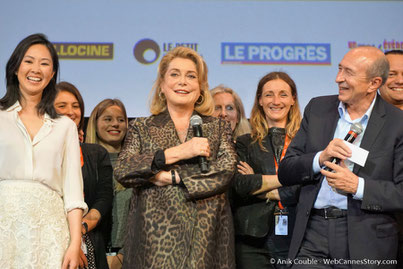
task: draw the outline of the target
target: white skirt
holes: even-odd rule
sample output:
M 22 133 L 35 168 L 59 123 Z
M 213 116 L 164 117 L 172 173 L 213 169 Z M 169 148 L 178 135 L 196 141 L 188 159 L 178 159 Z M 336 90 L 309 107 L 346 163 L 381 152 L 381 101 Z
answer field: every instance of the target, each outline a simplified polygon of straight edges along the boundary
M 0 268 L 14 269 L 37 268 L 61 268 L 64 255 L 69 243 L 69 233 L 67 219 L 64 210 L 64 204 L 62 199 L 57 193 L 41 183 L 32 181 L 10 180 L 0 180 Z

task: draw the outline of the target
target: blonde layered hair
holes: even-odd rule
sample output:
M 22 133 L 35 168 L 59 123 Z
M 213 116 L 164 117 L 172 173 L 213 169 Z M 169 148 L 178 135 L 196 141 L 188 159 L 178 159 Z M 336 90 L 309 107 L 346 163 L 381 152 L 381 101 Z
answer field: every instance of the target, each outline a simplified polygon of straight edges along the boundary
M 106 109 L 112 106 L 117 106 L 121 109 L 125 119 L 126 125 L 128 125 L 128 119 L 125 107 L 123 103 L 118 99 L 105 99 L 99 103 L 93 110 L 89 118 L 86 130 L 86 137 L 85 141 L 86 143 L 90 143 L 101 144 L 98 142 L 100 142 L 99 138 L 97 134 L 97 121 L 100 116 Z M 122 143 L 123 145 L 124 140 L 123 138 Z
M 235 141 L 237 137 L 247 133 L 251 132 L 250 124 L 245 115 L 244 107 L 242 102 L 238 94 L 232 89 L 223 85 L 219 85 L 210 91 L 211 95 L 214 99 L 215 94 L 226 93 L 231 94 L 232 97 L 234 101 L 235 107 L 237 111 L 237 123 L 233 132 L 233 138 Z
M 158 72 L 156 82 L 155 82 L 151 93 L 153 94 L 150 105 L 150 111 L 153 115 L 157 115 L 166 110 L 167 108 L 167 103 L 166 98 L 162 98 L 163 94 L 161 91 L 161 85 L 167 72 L 169 65 L 173 59 L 178 58 L 189 59 L 195 63 L 197 72 L 200 89 L 200 96 L 198 100 L 195 104 L 194 110 L 203 115 L 209 116 L 212 115 L 214 109 L 213 105 L 213 101 L 211 96 L 208 90 L 209 89 L 207 77 L 208 72 L 206 63 L 200 55 L 195 51 L 189 48 L 183 47 L 177 47 L 167 53 L 161 60 L 158 68 Z
M 283 72 L 271 72 L 263 77 L 259 82 L 257 88 L 254 104 L 252 109 L 250 121 L 252 129 L 251 136 L 254 142 L 258 142 L 260 146 L 263 150 L 267 150 L 263 147 L 262 141 L 267 135 L 270 127 L 267 122 L 265 114 L 263 109 L 258 102 L 262 95 L 263 87 L 266 83 L 272 80 L 281 79 L 289 85 L 291 89 L 291 93 L 294 99 L 295 103 L 291 107 L 288 113 L 286 127 L 286 134 L 290 139 L 294 138 L 300 126 L 301 120 L 301 116 L 297 92 L 296 85 L 289 75 Z

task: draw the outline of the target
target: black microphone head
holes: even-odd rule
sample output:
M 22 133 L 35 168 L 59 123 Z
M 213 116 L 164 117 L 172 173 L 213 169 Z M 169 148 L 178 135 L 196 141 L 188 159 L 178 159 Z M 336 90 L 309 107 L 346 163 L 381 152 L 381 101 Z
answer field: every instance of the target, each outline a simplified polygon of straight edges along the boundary
M 356 123 L 352 124 L 350 130 L 358 135 L 363 131 L 363 127 L 361 123 L 357 122 L 359 123 Z
M 190 122 L 191 126 L 200 125 L 203 123 L 202 118 L 198 115 L 194 115 L 190 118 Z

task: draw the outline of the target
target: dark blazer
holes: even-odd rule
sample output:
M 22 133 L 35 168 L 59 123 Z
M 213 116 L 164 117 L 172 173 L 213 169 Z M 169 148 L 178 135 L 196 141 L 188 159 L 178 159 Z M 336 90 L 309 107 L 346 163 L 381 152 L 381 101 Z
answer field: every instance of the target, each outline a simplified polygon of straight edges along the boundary
M 231 199 L 234 215 L 235 235 L 246 235 L 259 238 L 264 237 L 270 232 L 272 232 L 274 218 L 273 215 L 276 203 L 272 202 L 266 203 L 266 201 L 249 194 L 261 188 L 262 179 L 262 175 L 275 175 L 276 171 L 273 153 L 270 144 L 269 136 L 265 137 L 262 142 L 267 151 L 263 151 L 260 147 L 258 142 L 253 143 L 250 134 L 246 134 L 237 138 L 236 148 L 239 160 L 246 162 L 253 168 L 255 174 L 251 175 L 244 175 L 237 173 L 234 177 L 231 196 Z M 292 232 L 292 228 L 295 221 L 295 204 L 296 206 L 299 186 L 293 186 L 291 187 L 282 187 L 278 189 L 281 200 L 283 205 L 288 207 L 289 213 L 289 236 Z
M 104 268 L 109 269 L 106 258 L 106 246 L 108 241 L 108 237 L 110 233 L 111 213 L 113 195 L 112 178 L 113 172 L 108 153 L 103 147 L 97 144 L 91 144 L 83 143 L 81 146 L 84 163 L 82 171 L 84 186 L 84 199 L 88 206 L 89 210 L 96 209 L 101 213 L 101 219 L 97 226 L 91 231 L 88 233 L 94 245 L 96 267 L 100 269 Z
M 354 164 L 353 172 L 365 180 L 363 200 L 357 200 L 348 195 L 348 233 L 349 253 L 351 259 L 396 259 L 398 233 L 398 229 L 393 212 L 403 210 L 403 112 L 387 103 L 378 95 L 363 138 L 360 147 L 370 151 L 364 168 Z M 320 173 L 314 174 L 312 170 L 313 159 L 316 153 L 324 149 L 333 138 L 339 117 L 338 110 L 338 96 L 326 96 L 312 99 L 306 107 L 300 130 L 290 145 L 286 155 L 279 169 L 279 180 L 284 185 L 302 184 L 297 212 L 297 219 L 289 254 L 289 258 L 295 258 L 301 245 L 312 208 L 320 188 L 323 178 Z M 372 268 L 370 264 L 364 268 Z

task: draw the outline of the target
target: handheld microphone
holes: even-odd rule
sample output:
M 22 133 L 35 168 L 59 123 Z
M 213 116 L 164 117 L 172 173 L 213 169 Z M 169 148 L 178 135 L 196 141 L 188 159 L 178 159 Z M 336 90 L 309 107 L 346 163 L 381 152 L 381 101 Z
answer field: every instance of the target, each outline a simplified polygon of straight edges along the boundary
M 353 143 L 359 134 L 362 133 L 363 129 L 363 126 L 360 124 L 362 123 L 354 123 L 350 128 L 350 130 L 346 136 L 345 135 L 344 141 L 346 141 L 352 143 Z M 331 159 L 331 163 L 339 164 L 341 160 L 338 158 L 335 157 Z M 325 167 L 324 170 L 328 171 L 332 171 L 332 169 L 328 167 Z
M 203 137 L 201 125 L 202 125 L 202 120 L 200 116 L 198 115 L 193 115 L 190 119 L 190 123 L 192 127 L 193 131 L 193 136 L 196 137 Z M 209 169 L 207 160 L 205 156 L 198 156 L 199 165 L 202 173 L 206 173 L 210 170 Z

